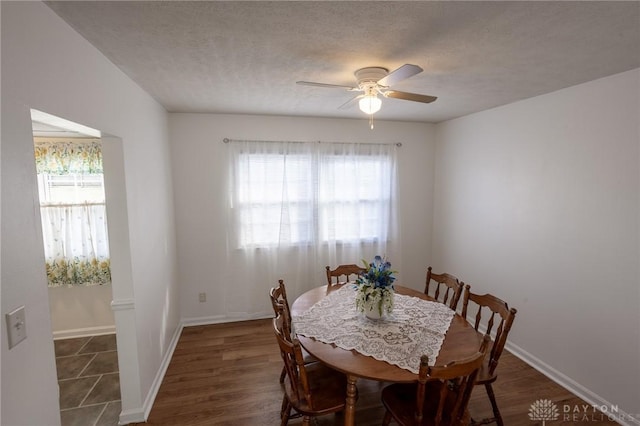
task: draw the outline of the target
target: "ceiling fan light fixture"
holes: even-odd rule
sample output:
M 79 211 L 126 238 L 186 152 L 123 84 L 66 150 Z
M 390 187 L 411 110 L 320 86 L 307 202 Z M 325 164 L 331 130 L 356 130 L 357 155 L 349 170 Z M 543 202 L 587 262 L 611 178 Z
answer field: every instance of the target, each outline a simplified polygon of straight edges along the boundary
M 421 67 L 411 64 L 405 64 L 390 72 L 387 68 L 379 67 L 367 67 L 358 69 L 354 73 L 357 82 L 357 86 L 350 86 L 339 84 L 322 83 L 306 81 L 297 81 L 296 84 L 319 87 L 324 87 L 352 91 L 363 92 L 363 94 L 352 98 L 340 106 L 339 109 L 346 109 L 352 106 L 358 101 L 359 109 L 370 117 L 370 122 L 373 129 L 373 115 L 381 109 L 382 101 L 377 95 L 380 95 L 386 98 L 392 98 L 423 103 L 430 103 L 438 99 L 434 96 L 424 95 L 406 92 L 402 92 L 391 88 L 394 85 L 423 71 Z
M 379 111 L 381 108 L 382 101 L 374 94 L 369 94 L 362 97 L 359 101 L 359 106 L 360 110 L 369 115 L 371 115 Z

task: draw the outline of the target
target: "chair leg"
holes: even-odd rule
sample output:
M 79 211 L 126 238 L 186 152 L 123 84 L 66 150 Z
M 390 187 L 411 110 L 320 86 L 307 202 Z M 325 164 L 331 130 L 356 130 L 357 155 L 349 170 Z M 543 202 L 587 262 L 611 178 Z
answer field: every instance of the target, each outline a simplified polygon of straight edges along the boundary
M 485 388 L 492 406 L 493 411 L 494 415 L 494 420 L 497 424 L 499 426 L 504 426 L 503 421 L 501 417 L 495 397 L 494 391 L 493 391 L 491 383 L 486 383 Z
M 286 395 L 283 398 L 283 400 L 281 406 L 280 417 L 282 418 L 284 415 L 286 408 L 287 410 L 288 401 Z
M 287 426 L 290 415 L 291 408 L 292 408 L 285 394 L 283 401 L 281 409 L 281 426 Z
M 281 372 L 280 379 L 279 378 L 280 383 L 284 383 L 284 381 L 286 374 L 286 370 L 284 366 Z
M 310 417 L 308 416 L 304 416 L 303 419 L 302 425 L 305 426 L 310 426 L 311 422 L 310 424 Z
M 382 424 L 382 426 L 387 426 L 389 425 L 392 418 L 391 412 L 387 410 L 385 413 Z

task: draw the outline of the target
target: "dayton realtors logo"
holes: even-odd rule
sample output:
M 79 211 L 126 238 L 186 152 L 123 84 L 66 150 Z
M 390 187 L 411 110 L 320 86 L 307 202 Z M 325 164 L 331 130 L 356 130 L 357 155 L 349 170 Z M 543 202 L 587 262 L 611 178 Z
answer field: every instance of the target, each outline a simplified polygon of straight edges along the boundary
M 557 408 L 556 404 L 549 400 L 543 399 L 535 401 L 530 407 L 529 412 L 529 418 L 534 421 L 542 421 L 542 425 L 545 426 L 545 421 L 550 421 L 557 420 L 559 416 L 558 408 Z
M 620 413 L 617 405 L 608 406 L 603 405 L 576 404 L 572 405 L 564 404 L 561 411 L 556 404 L 550 400 L 546 399 L 540 399 L 531 404 L 528 415 L 531 421 L 542 421 L 542 425 L 545 426 L 547 421 L 551 421 L 560 420 L 564 422 L 580 423 L 597 422 L 621 422 L 635 419 L 631 416 Z

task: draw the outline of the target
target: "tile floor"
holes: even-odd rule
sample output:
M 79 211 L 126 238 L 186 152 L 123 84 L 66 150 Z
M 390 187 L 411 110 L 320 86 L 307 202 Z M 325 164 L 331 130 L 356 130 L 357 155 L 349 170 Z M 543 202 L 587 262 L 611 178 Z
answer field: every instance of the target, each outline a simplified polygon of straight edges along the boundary
M 58 340 L 54 341 L 60 398 L 61 420 L 62 426 L 113 426 L 118 425 L 118 420 L 121 409 L 118 366 L 115 334 Z

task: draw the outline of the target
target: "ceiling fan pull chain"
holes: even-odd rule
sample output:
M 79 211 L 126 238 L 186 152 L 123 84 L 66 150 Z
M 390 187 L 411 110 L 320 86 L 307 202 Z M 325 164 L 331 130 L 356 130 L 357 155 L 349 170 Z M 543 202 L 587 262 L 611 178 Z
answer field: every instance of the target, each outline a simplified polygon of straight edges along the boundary
M 373 119 L 374 121 L 373 114 L 370 114 L 370 127 L 372 131 L 374 128 Z

